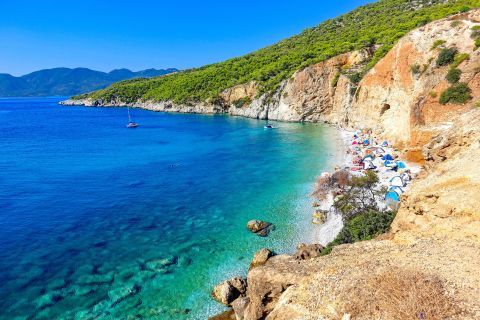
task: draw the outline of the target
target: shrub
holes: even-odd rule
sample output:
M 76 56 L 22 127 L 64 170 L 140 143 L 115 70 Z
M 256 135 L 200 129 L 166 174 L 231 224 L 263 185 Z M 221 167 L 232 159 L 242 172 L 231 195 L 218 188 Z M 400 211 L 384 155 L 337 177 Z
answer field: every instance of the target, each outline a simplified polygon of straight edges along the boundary
M 441 50 L 438 57 L 436 61 L 436 65 L 439 66 L 444 66 L 449 64 L 453 62 L 456 54 L 458 52 L 456 48 L 452 47 L 453 48 L 445 48 Z
M 354 84 L 356 85 L 357 84 L 361 81 L 363 77 L 362 73 L 358 72 L 348 75 L 349 80 Z
M 458 20 L 456 20 L 452 22 L 451 25 L 452 28 L 455 28 L 463 24 L 462 21 Z
M 337 72 L 332 80 L 331 85 L 333 86 L 331 87 L 336 87 L 338 83 L 339 78 L 340 78 L 341 73 L 339 72 Z
M 433 44 L 431 48 L 431 50 L 433 50 L 446 43 L 446 41 L 444 40 L 439 40 L 441 39 L 437 40 L 433 43 Z
M 415 64 L 410 67 L 411 71 L 414 75 L 420 74 L 421 73 L 421 69 L 420 65 L 416 64 Z
M 475 49 L 478 49 L 480 46 L 480 38 L 476 39 L 474 43 L 475 45 Z
M 444 104 L 451 103 L 461 104 L 465 103 L 471 99 L 471 90 L 466 83 L 458 83 L 449 88 L 443 92 L 442 93 L 440 97 L 440 103 Z
M 432 91 L 429 93 L 430 97 L 435 98 L 437 97 L 437 93 L 433 91 Z
M 446 79 L 449 83 L 454 84 L 458 83 L 460 79 L 462 72 L 460 69 L 455 68 L 451 68 L 447 74 L 446 77 Z
M 251 103 L 251 99 L 249 97 L 245 97 L 240 99 L 239 99 L 233 102 L 233 105 L 238 108 L 240 108 Z
M 372 239 L 377 236 L 388 231 L 392 222 L 395 217 L 396 213 L 389 211 L 380 211 L 370 210 L 363 213 L 358 214 L 347 221 L 346 224 L 334 241 L 334 244 L 352 243 Z
M 316 184 L 312 196 L 320 200 L 324 200 L 330 192 L 338 190 L 343 190 L 347 186 L 349 182 L 351 177 L 350 173 L 346 170 L 337 170 L 331 175 L 323 175 L 317 178 Z
M 454 60 L 452 64 L 452 68 L 456 68 L 457 67 L 464 61 L 470 58 L 469 54 L 465 53 L 457 53 L 454 58 Z
M 476 108 L 480 108 L 480 101 L 479 101 L 474 104 L 474 105 Z

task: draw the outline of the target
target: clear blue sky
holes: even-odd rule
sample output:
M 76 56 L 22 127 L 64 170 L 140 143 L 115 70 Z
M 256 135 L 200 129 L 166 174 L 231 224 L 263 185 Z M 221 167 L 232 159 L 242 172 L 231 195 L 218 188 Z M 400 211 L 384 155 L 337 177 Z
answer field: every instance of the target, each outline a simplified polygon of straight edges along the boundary
M 151 0 L 122 1 L 104 0 L 0 0 L 0 72 L 20 75 L 43 68 L 62 67 L 85 67 L 105 71 L 123 67 L 133 70 L 174 67 L 183 69 L 220 61 L 250 52 L 300 32 L 325 20 L 349 11 L 373 0 L 295 0 L 242 0 L 238 1 L 188 0 L 155 1 Z

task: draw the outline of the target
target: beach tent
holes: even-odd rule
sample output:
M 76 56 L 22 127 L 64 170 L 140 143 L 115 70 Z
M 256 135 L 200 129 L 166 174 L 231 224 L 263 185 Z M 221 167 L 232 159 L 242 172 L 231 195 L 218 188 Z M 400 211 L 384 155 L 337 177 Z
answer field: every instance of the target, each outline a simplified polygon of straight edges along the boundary
M 363 160 L 369 159 L 373 161 L 375 158 L 375 156 L 371 154 L 367 154 L 369 155 L 364 156 Z
M 400 198 L 398 194 L 395 192 L 393 191 L 386 193 L 385 198 L 387 207 L 391 209 L 392 210 L 398 210 L 400 205 Z
M 385 153 L 385 150 L 383 148 L 379 147 L 376 147 L 374 152 L 377 154 L 381 154 Z
M 352 144 L 353 145 L 358 145 L 358 142 L 357 141 L 353 141 Z
M 404 191 L 401 187 L 395 186 L 391 186 L 386 190 L 389 192 L 395 192 L 399 195 L 403 194 L 404 192 Z
M 371 149 L 367 149 L 366 151 L 365 149 L 365 154 L 370 155 L 371 153 L 372 155 L 374 151 Z
M 368 146 L 370 143 L 371 142 L 367 139 L 363 141 L 363 145 L 366 146 Z
M 384 162 L 384 166 L 392 169 L 397 168 L 397 163 L 394 161 L 387 160 L 385 161 Z
M 389 145 L 387 141 L 384 141 L 381 146 L 384 147 L 388 147 L 388 145 Z
M 397 165 L 399 169 L 406 169 L 407 167 L 405 163 L 401 161 L 397 161 Z
M 386 200 L 390 198 L 391 199 L 397 202 L 401 201 L 400 200 L 400 197 L 398 193 L 394 191 L 388 191 L 385 196 L 385 198 Z
M 382 159 L 383 160 L 394 160 L 393 156 L 391 154 L 387 154 L 383 156 Z
M 412 180 L 411 179 L 411 177 L 409 173 L 407 172 L 403 172 L 400 176 L 404 182 Z
M 363 162 L 363 166 L 364 170 L 367 170 L 376 169 L 376 167 L 371 160 L 366 160 Z
M 390 186 L 396 186 L 401 187 L 401 188 L 406 186 L 406 185 L 403 180 L 400 176 L 394 176 L 390 181 Z

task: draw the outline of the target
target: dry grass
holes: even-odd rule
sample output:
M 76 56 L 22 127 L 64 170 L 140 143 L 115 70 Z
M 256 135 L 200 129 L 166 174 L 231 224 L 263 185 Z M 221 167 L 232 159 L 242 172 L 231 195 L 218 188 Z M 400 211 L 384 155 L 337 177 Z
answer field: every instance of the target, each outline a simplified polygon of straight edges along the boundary
M 388 271 L 370 277 L 358 283 L 346 293 L 345 301 L 348 301 L 345 306 L 346 312 L 352 315 L 352 319 L 365 319 L 372 320 L 376 319 L 389 320 L 431 320 L 450 319 L 454 316 L 460 313 L 458 305 L 446 292 L 444 284 L 438 277 L 430 275 L 417 271 L 405 270 L 397 268 L 393 268 Z

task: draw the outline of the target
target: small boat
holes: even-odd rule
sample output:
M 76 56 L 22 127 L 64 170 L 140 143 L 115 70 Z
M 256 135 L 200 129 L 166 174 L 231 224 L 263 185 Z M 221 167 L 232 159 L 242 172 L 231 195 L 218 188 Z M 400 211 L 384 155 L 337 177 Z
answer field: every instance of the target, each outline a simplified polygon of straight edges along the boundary
M 266 129 L 273 129 L 275 128 L 271 125 L 267 123 L 264 127 Z
M 128 107 L 127 109 L 129 121 L 127 125 L 125 126 L 128 128 L 134 128 L 138 127 L 138 124 L 133 121 L 132 120 L 130 113 L 130 108 Z

